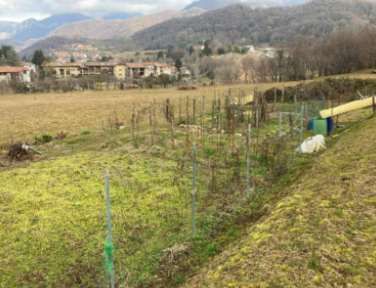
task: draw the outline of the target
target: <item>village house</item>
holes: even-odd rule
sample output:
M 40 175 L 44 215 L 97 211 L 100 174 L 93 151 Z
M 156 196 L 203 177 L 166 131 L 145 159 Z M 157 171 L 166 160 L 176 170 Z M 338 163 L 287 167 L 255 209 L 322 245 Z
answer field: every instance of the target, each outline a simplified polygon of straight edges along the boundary
M 31 70 L 27 67 L 22 67 L 4 66 L 0 66 L 0 82 L 21 81 L 19 82 L 30 83 L 31 81 Z
M 67 78 L 85 76 L 95 76 L 102 75 L 113 76 L 118 80 L 137 79 L 165 74 L 172 76 L 176 73 L 175 67 L 167 64 L 154 62 L 134 63 L 128 63 L 98 62 L 88 62 L 84 64 L 72 63 L 61 64 L 51 63 L 43 65 L 43 69 L 48 73 L 60 79 L 63 78 Z
M 114 70 L 115 64 L 111 63 L 103 62 L 89 62 L 82 65 L 82 75 L 86 76 L 89 75 L 93 76 L 96 75 L 106 75 L 110 76 L 114 75 Z
M 149 76 L 153 74 L 154 72 L 154 66 L 150 64 L 144 63 L 129 63 L 126 65 L 127 69 L 127 77 L 132 78 L 130 79 L 144 78 Z
M 82 75 L 87 76 L 98 75 L 102 75 L 113 76 L 118 80 L 125 80 L 126 78 L 126 66 L 125 64 L 105 62 L 89 62 L 83 65 L 83 71 Z
M 50 63 L 43 65 L 42 68 L 47 75 L 51 75 L 57 78 L 58 79 L 63 79 L 67 78 L 78 77 L 82 75 L 82 70 L 83 68 L 81 64 L 75 63 L 66 63 L 62 64 L 54 63 Z
M 172 76 L 176 73 L 175 67 L 167 64 L 155 62 L 146 62 L 142 63 L 128 63 L 126 64 L 127 70 L 127 77 L 135 79 L 139 78 L 143 78 L 151 76 L 159 76 L 163 74 L 166 74 L 170 76 Z
M 119 80 L 125 80 L 127 76 L 127 66 L 124 64 L 117 64 L 114 66 L 114 70 L 113 70 L 115 78 Z
M 176 67 L 168 64 L 162 63 L 154 63 L 156 68 L 156 74 L 158 75 L 165 74 L 171 76 L 175 75 L 176 73 Z

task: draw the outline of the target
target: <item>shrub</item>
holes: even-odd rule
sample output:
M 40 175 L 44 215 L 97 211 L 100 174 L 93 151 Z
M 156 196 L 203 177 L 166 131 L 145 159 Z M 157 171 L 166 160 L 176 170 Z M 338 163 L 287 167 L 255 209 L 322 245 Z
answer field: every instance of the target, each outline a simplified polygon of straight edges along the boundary
M 180 86 L 179 85 L 178 90 L 185 91 L 193 90 L 197 90 L 197 87 L 196 86 L 184 85 L 185 86 Z
M 36 136 L 34 140 L 35 140 L 35 144 L 45 144 L 50 142 L 53 141 L 53 137 L 51 135 L 47 134 L 44 134 L 40 136 Z
M 67 137 L 67 133 L 63 131 L 62 131 L 58 133 L 55 138 L 57 140 L 63 140 Z
M 89 134 L 92 133 L 88 130 L 84 130 L 81 132 L 81 136 L 91 135 Z

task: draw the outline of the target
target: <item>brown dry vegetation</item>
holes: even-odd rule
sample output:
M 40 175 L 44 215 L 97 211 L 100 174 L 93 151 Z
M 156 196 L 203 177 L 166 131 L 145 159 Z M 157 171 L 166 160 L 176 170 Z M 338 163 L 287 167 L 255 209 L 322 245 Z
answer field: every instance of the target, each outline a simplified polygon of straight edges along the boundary
M 95 91 L 85 92 L 40 94 L 10 95 L 6 95 L 0 96 L 0 144 L 30 139 L 39 134 L 48 133 L 55 135 L 62 131 L 75 134 L 87 130 L 95 130 L 103 128 L 107 125 L 109 120 L 115 116 L 129 124 L 131 113 L 134 108 L 139 111 L 144 107 L 146 107 L 154 101 L 162 103 L 169 97 L 173 101 L 182 98 L 183 101 L 187 96 L 191 98 L 196 97 L 207 96 L 207 104 L 209 105 L 210 98 L 224 93 L 231 89 L 237 94 L 240 90 L 243 93 L 251 93 L 256 86 L 249 85 L 205 87 L 192 91 L 180 91 L 173 89 L 136 90 L 120 91 Z M 262 91 L 273 86 L 273 84 L 261 84 L 256 87 Z M 296 85 L 296 82 L 284 83 L 285 86 Z
M 154 102 L 162 103 L 168 98 L 176 102 L 180 98 L 183 103 L 187 96 L 191 98 L 205 96 L 207 100 L 207 105 L 210 105 L 210 100 L 217 95 L 222 95 L 230 90 L 236 93 L 250 94 L 256 89 L 263 91 L 273 88 L 291 87 L 303 82 L 307 83 L 324 79 L 324 77 L 319 79 L 300 82 L 293 81 L 289 82 L 234 85 L 209 87 L 201 87 L 197 90 L 187 91 L 180 91 L 175 88 L 167 89 L 152 89 L 117 91 L 92 91 L 67 93 L 19 94 L 0 95 L 0 144 L 10 143 L 29 140 L 40 134 L 48 133 L 55 135 L 63 131 L 72 134 L 77 134 L 83 131 L 101 129 L 108 125 L 108 121 L 115 117 L 129 125 L 132 109 L 139 111 Z M 376 74 L 372 74 L 369 69 L 355 73 L 347 74 L 346 79 L 376 79 Z M 343 75 L 336 75 L 329 78 L 343 78 Z

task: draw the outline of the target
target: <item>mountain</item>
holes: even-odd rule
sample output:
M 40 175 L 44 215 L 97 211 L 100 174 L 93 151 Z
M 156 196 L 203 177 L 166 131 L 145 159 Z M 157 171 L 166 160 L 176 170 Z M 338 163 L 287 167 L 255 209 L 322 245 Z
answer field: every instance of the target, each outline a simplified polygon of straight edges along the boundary
M 202 13 L 202 10 L 196 9 L 191 10 L 179 11 L 165 11 L 155 14 L 138 17 L 134 17 L 126 20 L 91 20 L 67 25 L 57 29 L 49 36 L 53 36 L 69 38 L 80 38 L 101 40 L 105 39 L 120 38 L 128 37 L 137 32 L 174 18 L 178 18 L 191 17 Z
M 49 34 L 54 30 L 62 26 L 69 24 L 86 20 L 91 19 L 85 15 L 74 13 L 69 14 L 64 14 L 54 15 L 45 19 L 41 20 L 31 19 L 26 20 L 20 23 L 12 22 L 0 22 L 0 40 L 6 40 L 7 43 L 12 43 L 24 45 L 26 43 L 30 41 L 46 37 Z
M 238 0 L 200 0 L 192 3 L 185 8 L 184 9 L 200 8 L 206 10 L 213 10 L 225 7 L 231 5 L 236 4 L 242 2 Z
M 40 49 L 45 50 L 46 53 L 51 54 L 60 51 L 69 51 L 78 45 L 90 46 L 101 50 L 112 51 L 120 51 L 136 49 L 132 40 L 129 39 L 130 36 L 137 32 L 162 22 L 175 18 L 192 17 L 203 13 L 205 11 L 196 7 L 192 9 L 181 11 L 166 11 L 155 14 L 137 17 L 137 16 L 124 20 L 105 20 L 103 19 L 82 21 L 63 26 L 53 31 L 45 38 L 29 43 L 20 49 L 21 55 L 26 56 L 30 56 L 35 50 Z M 118 14 L 106 18 L 117 18 L 122 15 Z
M 0 21 L 0 40 L 4 40 L 10 38 L 10 36 L 17 27 L 17 23 L 13 22 L 5 21 Z
M 261 8 L 254 9 L 244 5 L 235 5 L 212 11 L 190 18 L 174 19 L 154 26 L 134 34 L 132 39 L 141 47 L 147 49 L 155 49 L 166 48 L 170 45 L 186 47 L 188 45 L 196 44 L 209 39 L 217 40 L 225 45 L 230 44 L 256 44 L 269 43 L 276 44 L 290 41 L 301 36 L 320 38 L 337 29 L 342 29 L 348 27 L 357 27 L 367 25 L 376 25 L 376 4 L 369 1 L 333 0 L 315 0 L 296 6 L 261 9 Z
M 54 30 L 58 28 L 71 23 L 78 22 L 90 19 L 90 18 L 81 14 L 62 14 L 60 15 L 54 15 L 45 19 L 38 21 L 34 19 L 27 20 L 23 22 L 18 26 L 14 35 L 12 38 L 16 41 L 21 42 L 31 39 L 35 39 L 42 38 L 46 36 Z
M 302 4 L 307 1 L 303 0 L 265 0 L 261 1 L 257 0 L 199 0 L 192 3 L 185 8 L 186 9 L 199 8 L 207 10 L 213 10 L 236 4 L 244 4 L 254 8 L 258 7 L 262 7 L 285 6 L 293 5 Z
M 78 40 L 68 39 L 60 37 L 51 37 L 46 39 L 42 39 L 34 43 L 33 43 L 29 46 L 21 51 L 20 54 L 23 58 L 25 56 L 30 58 L 33 54 L 35 50 L 39 50 L 39 49 L 43 50 L 45 54 L 50 55 L 53 51 L 58 50 L 63 50 L 61 49 L 68 50 L 65 48 L 71 46 L 69 45 L 80 44 L 87 44 L 87 40 L 82 39 Z
M 114 13 L 106 14 L 103 18 L 103 20 L 126 20 L 131 18 L 143 16 L 143 14 L 139 13 L 121 12 L 112 12 Z

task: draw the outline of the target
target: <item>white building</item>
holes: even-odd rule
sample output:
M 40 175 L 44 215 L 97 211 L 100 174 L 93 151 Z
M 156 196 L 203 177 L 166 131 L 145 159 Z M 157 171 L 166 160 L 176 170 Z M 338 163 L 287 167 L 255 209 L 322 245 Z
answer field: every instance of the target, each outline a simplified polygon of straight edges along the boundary
M 31 81 L 31 71 L 29 68 L 25 67 L 2 66 L 1 66 L 0 67 L 0 82 L 8 82 L 13 80 L 28 83 L 32 82 Z

